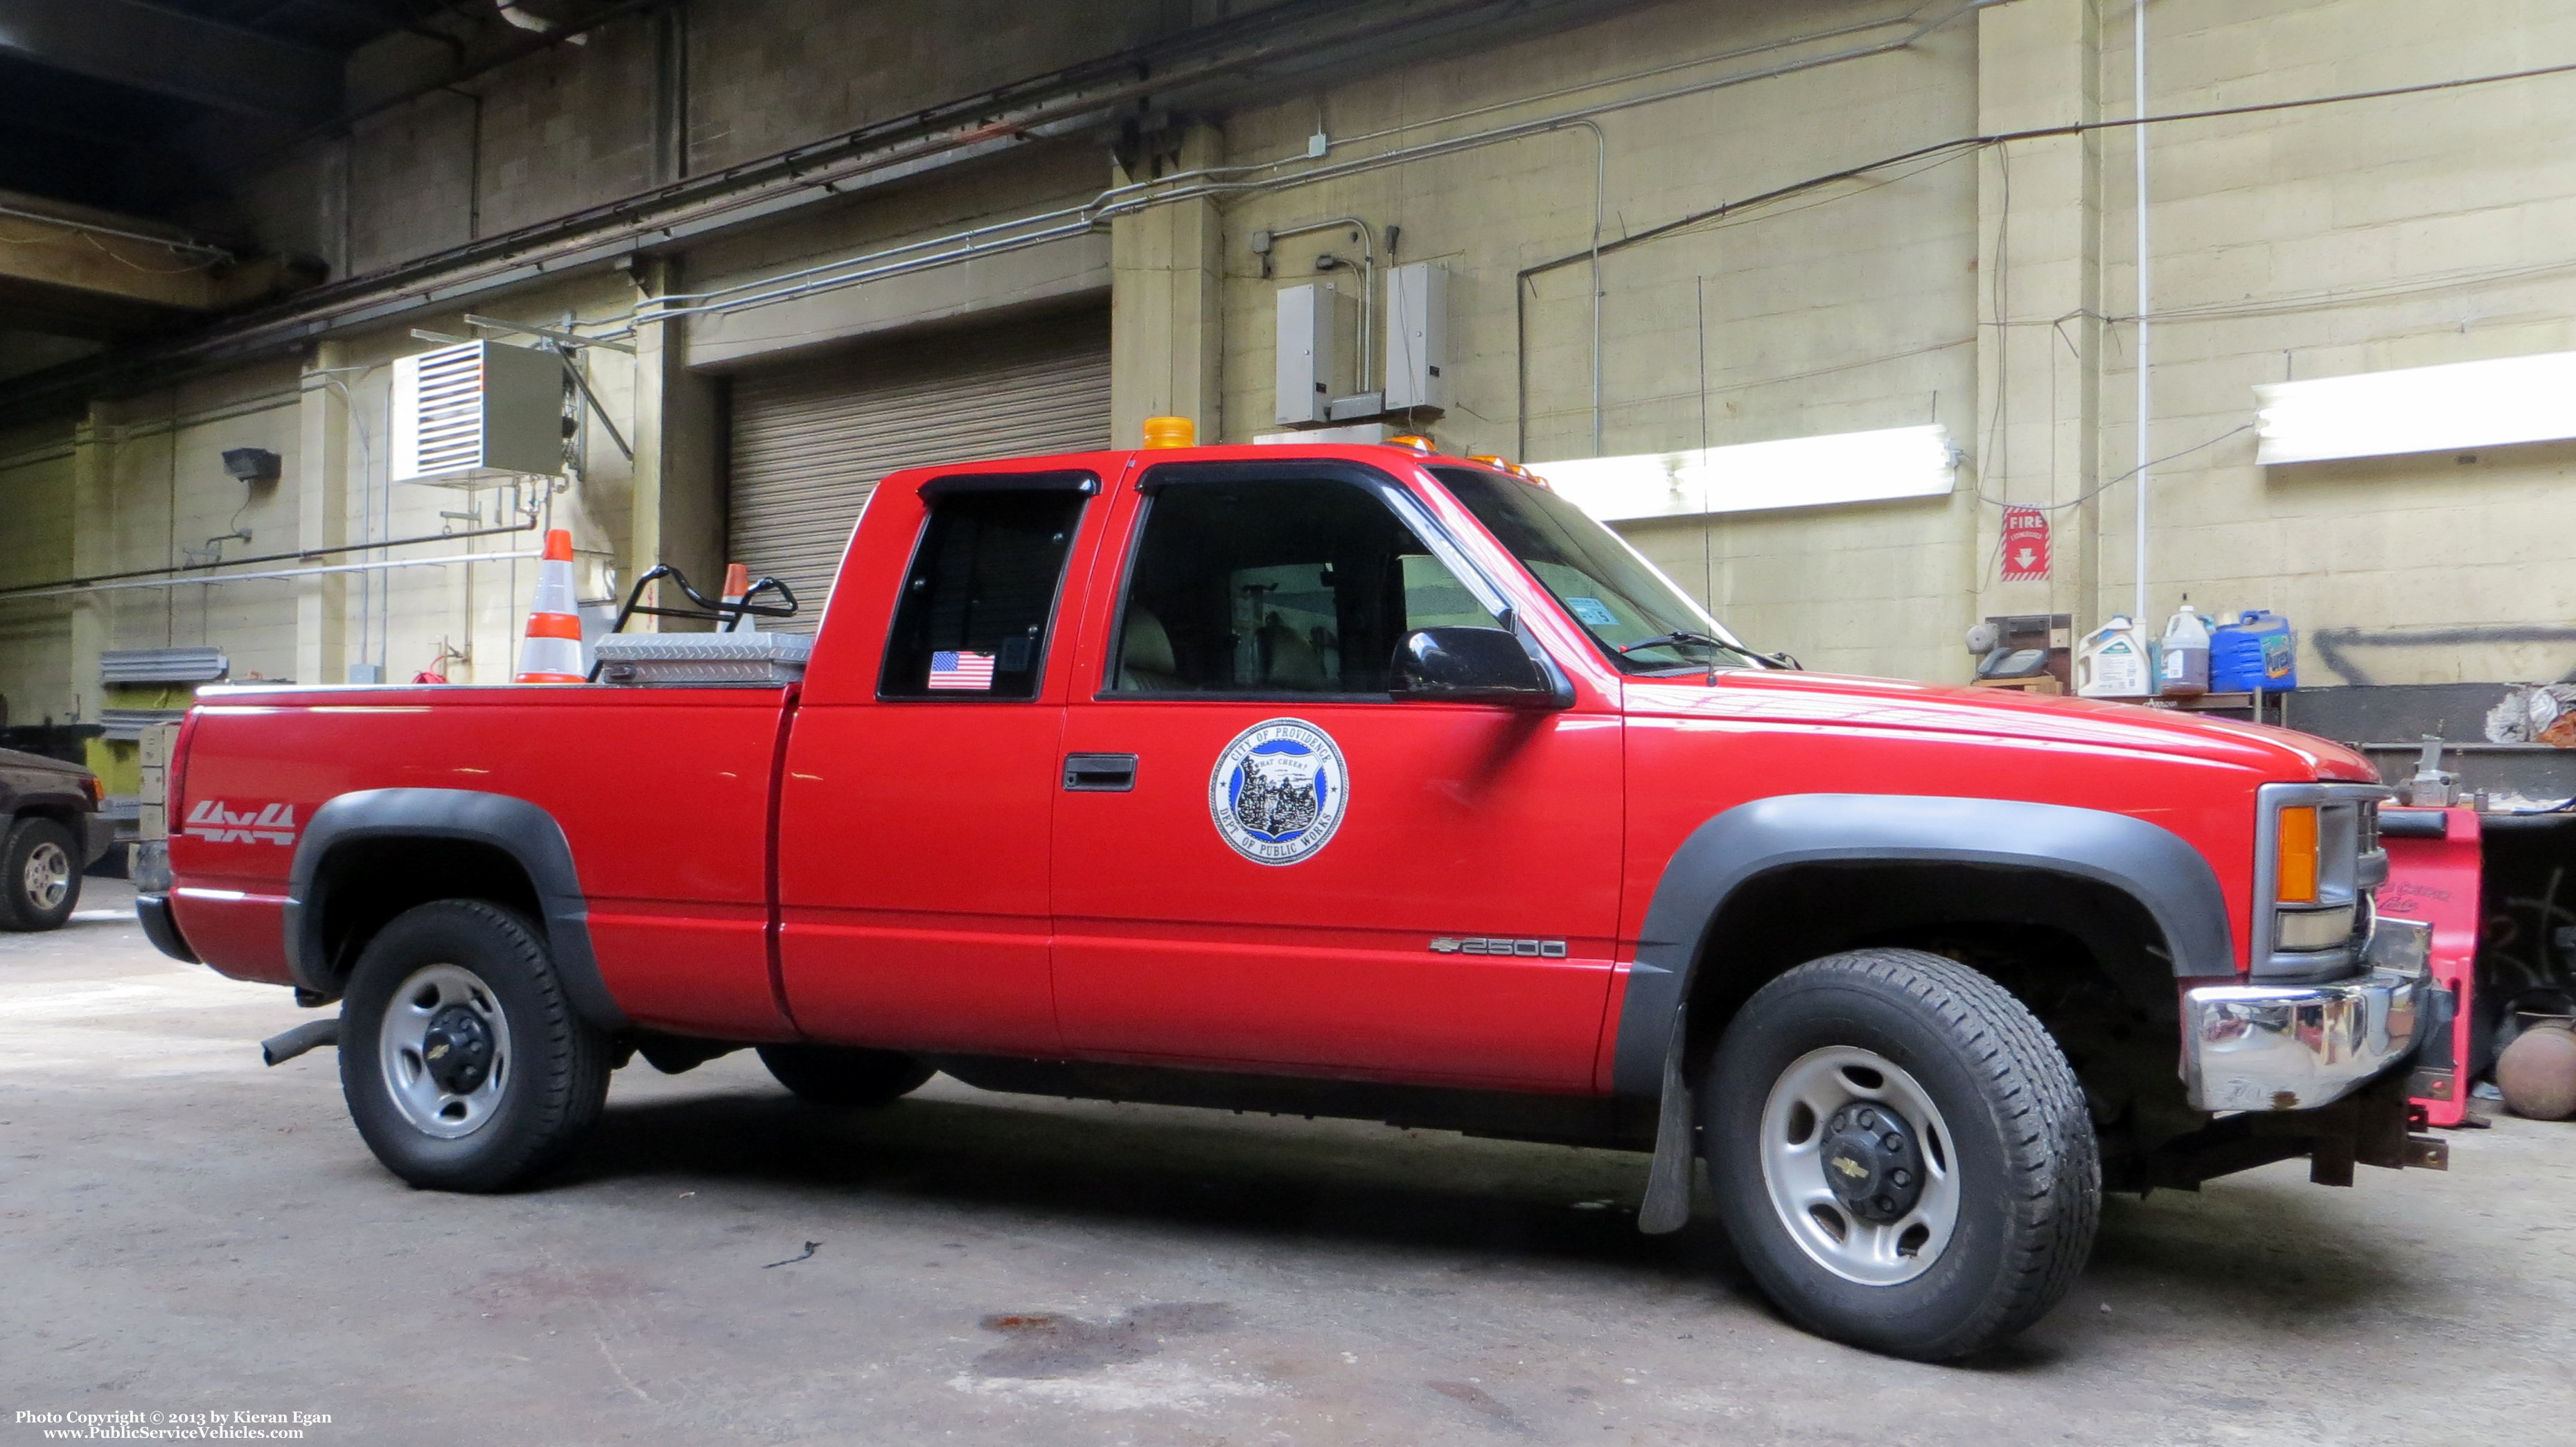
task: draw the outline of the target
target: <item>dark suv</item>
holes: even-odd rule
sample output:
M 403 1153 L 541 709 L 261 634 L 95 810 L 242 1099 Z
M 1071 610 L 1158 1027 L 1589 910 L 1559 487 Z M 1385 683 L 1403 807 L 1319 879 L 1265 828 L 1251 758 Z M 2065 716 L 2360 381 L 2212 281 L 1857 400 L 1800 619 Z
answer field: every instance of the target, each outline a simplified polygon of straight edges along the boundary
M 83 766 L 16 750 L 0 749 L 0 929 L 23 931 L 52 929 L 64 924 L 77 906 L 83 873 L 113 842 L 112 825 L 99 814 L 101 787 L 97 777 Z

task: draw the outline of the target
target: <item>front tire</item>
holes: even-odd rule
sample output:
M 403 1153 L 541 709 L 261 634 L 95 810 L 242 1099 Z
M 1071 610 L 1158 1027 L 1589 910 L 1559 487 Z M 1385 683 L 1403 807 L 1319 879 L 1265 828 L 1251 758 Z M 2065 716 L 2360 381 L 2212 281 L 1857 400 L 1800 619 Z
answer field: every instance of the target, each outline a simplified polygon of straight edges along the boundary
M 936 1073 L 933 1067 L 898 1052 L 852 1047 L 794 1043 L 759 1046 L 758 1055 L 775 1080 L 808 1103 L 835 1109 L 871 1108 L 885 1106 L 920 1087 Z
M 78 905 L 81 889 L 80 851 L 71 831 L 58 821 L 37 815 L 17 820 L 0 839 L 0 928 L 16 931 L 50 930 L 64 925 Z
M 595 1125 L 604 1105 L 610 1068 L 609 1040 L 572 1011 L 541 935 L 519 914 L 480 900 L 447 900 L 415 907 L 387 924 L 362 952 L 345 997 L 339 1056 L 344 1095 L 351 1117 L 373 1153 L 391 1172 L 418 1187 L 465 1192 L 496 1192 L 525 1184 L 560 1162 Z
M 1947 958 L 1907 949 L 1864 949 L 1811 961 L 1768 983 L 1731 1021 L 1707 1073 L 1702 1120 L 1718 1207 L 1748 1269 L 1781 1311 L 1819 1335 L 1920 1361 L 1958 1358 L 2012 1337 L 2062 1300 L 2087 1259 L 2101 1209 L 2098 1148 L 2075 1074 L 2038 1019 L 1995 981 Z

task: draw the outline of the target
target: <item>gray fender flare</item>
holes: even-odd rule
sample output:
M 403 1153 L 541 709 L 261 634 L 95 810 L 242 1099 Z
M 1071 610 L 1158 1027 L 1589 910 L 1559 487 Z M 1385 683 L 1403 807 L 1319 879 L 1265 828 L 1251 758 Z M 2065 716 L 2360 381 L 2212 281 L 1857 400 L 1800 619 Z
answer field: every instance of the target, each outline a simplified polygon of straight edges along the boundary
M 554 966 L 575 1011 L 600 1029 L 621 1030 L 629 1024 L 600 975 L 587 926 L 587 910 L 568 840 L 556 820 L 540 806 L 519 798 L 487 792 L 430 788 L 388 788 L 340 794 L 317 809 L 298 840 L 284 913 L 285 952 L 297 985 L 328 997 L 339 994 L 322 936 L 323 900 L 315 894 L 323 864 L 335 847 L 358 840 L 396 838 L 465 840 L 492 846 L 514 860 L 529 878 L 538 900 Z
M 1612 1070 L 1614 1094 L 1659 1100 L 1655 1160 L 1639 1222 L 1644 1231 L 1676 1230 L 1687 1220 L 1696 1113 L 1684 1067 L 1686 1007 L 1709 930 L 1730 894 L 1755 877 L 1787 866 L 1822 862 L 1924 862 L 1984 865 L 2053 873 L 2106 884 L 2136 899 L 2162 931 L 2176 977 L 2234 974 L 2236 956 L 2223 893 L 2210 863 L 2181 837 L 2148 821 L 2107 811 L 2022 801 L 1908 795 L 1802 794 L 1762 798 L 1722 812 L 1696 828 L 1669 860 L 1648 910 L 1621 1010 Z

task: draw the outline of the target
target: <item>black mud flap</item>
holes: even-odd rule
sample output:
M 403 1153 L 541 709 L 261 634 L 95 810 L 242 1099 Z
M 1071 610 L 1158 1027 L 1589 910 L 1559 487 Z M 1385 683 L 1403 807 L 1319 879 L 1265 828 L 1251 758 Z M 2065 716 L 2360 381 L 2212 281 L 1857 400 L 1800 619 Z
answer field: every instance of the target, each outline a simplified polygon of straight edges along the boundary
M 1694 1167 L 1697 1155 L 1696 1106 L 1682 1067 L 1685 1020 L 1677 1013 L 1665 1055 L 1655 1142 L 1647 1189 L 1638 1214 L 1638 1228 L 1644 1234 L 1664 1234 L 1680 1230 L 1690 1219 Z

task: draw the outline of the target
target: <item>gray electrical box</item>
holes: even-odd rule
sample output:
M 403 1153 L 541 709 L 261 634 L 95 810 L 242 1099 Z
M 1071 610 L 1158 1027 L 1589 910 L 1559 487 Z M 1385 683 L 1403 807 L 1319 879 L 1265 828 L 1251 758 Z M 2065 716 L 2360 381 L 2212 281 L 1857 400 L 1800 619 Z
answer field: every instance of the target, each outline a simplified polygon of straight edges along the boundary
M 1277 293 L 1277 337 L 1275 421 L 1282 426 L 1327 421 L 1330 400 L 1355 391 L 1355 358 L 1350 342 L 1356 326 L 1357 300 L 1325 281 L 1284 288 Z
M 1447 364 L 1445 330 L 1448 273 L 1444 266 L 1431 262 L 1418 262 L 1392 268 L 1387 275 L 1383 362 L 1384 407 L 1389 410 L 1429 407 L 1445 409 L 1448 400 L 1444 372 Z

